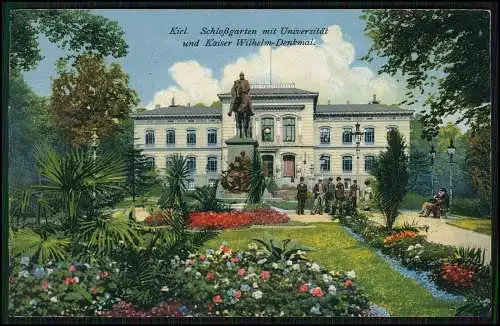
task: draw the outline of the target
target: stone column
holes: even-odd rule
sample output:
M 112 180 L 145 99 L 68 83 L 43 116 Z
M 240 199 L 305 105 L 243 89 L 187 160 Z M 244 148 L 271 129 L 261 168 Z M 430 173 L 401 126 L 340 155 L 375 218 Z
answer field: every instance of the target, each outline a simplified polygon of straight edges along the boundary
M 276 138 L 276 144 L 281 144 L 281 117 L 277 117 L 276 120 L 276 128 L 275 132 Z

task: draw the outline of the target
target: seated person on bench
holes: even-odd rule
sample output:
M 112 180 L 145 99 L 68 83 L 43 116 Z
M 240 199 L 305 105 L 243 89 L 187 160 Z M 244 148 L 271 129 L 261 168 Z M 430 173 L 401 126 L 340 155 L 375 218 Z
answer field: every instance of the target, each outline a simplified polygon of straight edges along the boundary
M 435 218 L 436 217 L 436 213 L 440 206 L 445 202 L 447 198 L 447 194 L 445 189 L 441 188 L 435 196 L 431 199 L 423 204 L 422 209 L 419 213 L 419 216 L 423 216 L 428 217 L 432 211 L 433 214 Z

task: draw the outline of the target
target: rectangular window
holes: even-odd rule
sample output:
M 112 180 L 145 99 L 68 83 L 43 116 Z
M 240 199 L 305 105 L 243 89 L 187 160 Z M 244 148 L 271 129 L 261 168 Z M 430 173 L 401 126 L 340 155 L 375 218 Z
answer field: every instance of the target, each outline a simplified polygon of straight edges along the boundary
M 175 130 L 167 130 L 166 135 L 166 144 L 169 145 L 174 145 L 175 143 Z
M 146 145 L 153 145 L 155 142 L 155 135 L 153 130 L 148 130 L 147 132 L 146 130 L 145 141 Z
M 342 140 L 343 144 L 352 144 L 352 128 L 344 128 L 343 131 L 342 136 Z
M 210 172 L 217 172 L 217 158 L 215 157 L 210 157 L 208 158 L 207 167 L 207 171 Z
M 217 130 L 215 129 L 209 129 L 208 132 L 208 145 L 216 145 L 217 143 Z
M 187 160 L 187 167 L 190 173 L 195 173 L 196 171 L 196 157 L 188 157 Z
M 196 131 L 194 130 L 187 130 L 187 144 L 190 145 L 196 145 Z
M 343 172 L 352 172 L 352 157 L 350 156 L 345 156 L 343 157 L 342 166 Z
M 365 156 L 365 170 L 366 172 L 370 172 L 372 171 L 375 159 L 375 157 L 373 156 Z
M 321 128 L 320 131 L 320 144 L 330 144 L 330 128 Z
M 320 168 L 321 172 L 329 172 L 330 170 L 330 157 L 328 156 L 321 156 L 320 161 Z
M 262 121 L 262 141 L 270 142 L 274 141 L 274 119 L 272 118 L 263 118 Z
M 284 134 L 283 139 L 284 142 L 295 142 L 295 118 L 284 118 L 283 121 Z
M 168 168 L 172 165 L 173 159 L 171 156 L 167 156 L 166 159 L 166 168 Z
M 365 144 L 374 144 L 374 128 L 366 128 L 365 131 Z

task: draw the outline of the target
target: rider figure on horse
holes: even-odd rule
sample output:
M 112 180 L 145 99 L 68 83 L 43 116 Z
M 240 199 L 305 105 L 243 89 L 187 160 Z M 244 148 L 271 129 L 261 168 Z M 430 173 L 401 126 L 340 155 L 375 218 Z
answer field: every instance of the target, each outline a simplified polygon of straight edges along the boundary
M 251 107 L 250 94 L 249 96 L 250 89 L 250 85 L 248 81 L 244 77 L 244 73 L 240 71 L 239 80 L 234 81 L 233 88 L 232 86 L 231 94 L 233 98 L 230 106 L 230 110 L 227 115 L 231 117 L 233 110 L 235 113 L 242 104 L 248 108 L 250 117 L 254 115 Z

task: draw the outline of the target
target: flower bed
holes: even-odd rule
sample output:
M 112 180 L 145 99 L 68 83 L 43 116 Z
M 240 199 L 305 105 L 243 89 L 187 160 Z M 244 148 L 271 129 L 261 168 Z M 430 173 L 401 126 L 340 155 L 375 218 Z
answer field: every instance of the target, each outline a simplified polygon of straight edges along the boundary
M 27 257 L 23 257 L 20 262 L 14 262 L 9 280 L 9 306 L 10 314 L 14 316 L 94 316 L 96 310 L 109 306 L 116 302 L 110 289 L 117 286 L 109 280 L 113 269 L 78 263 L 60 262 L 56 264 L 33 265 Z
M 268 225 L 281 224 L 289 222 L 289 218 L 287 214 L 269 209 L 258 209 L 260 210 L 221 212 L 192 212 L 189 216 L 189 227 L 196 229 L 208 228 L 215 229 L 226 229 L 246 227 L 253 225 Z
M 208 250 L 202 255 L 192 255 L 185 261 L 177 259 L 173 261 L 172 279 L 176 281 L 171 283 L 168 292 L 189 306 L 195 316 L 256 316 L 263 317 L 294 316 L 361 316 L 370 311 L 370 306 L 367 297 L 357 285 L 355 272 L 342 272 L 328 271 L 316 264 L 301 259 L 305 253 L 299 252 L 284 261 L 275 260 L 269 251 L 259 250 L 256 245 L 250 243 L 248 251 L 236 252 L 224 245 L 217 250 Z

